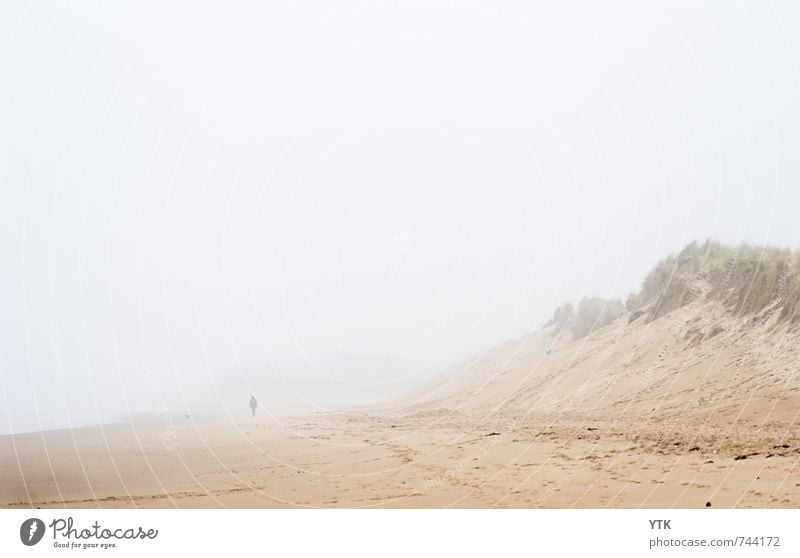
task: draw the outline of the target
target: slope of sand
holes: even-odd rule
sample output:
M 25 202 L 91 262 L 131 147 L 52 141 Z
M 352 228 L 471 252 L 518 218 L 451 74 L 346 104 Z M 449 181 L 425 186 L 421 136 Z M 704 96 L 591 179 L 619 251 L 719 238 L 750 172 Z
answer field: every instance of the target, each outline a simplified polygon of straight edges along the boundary
M 7 507 L 305 507 L 705 507 L 800 507 L 800 433 L 796 424 L 800 407 L 800 339 L 796 331 L 774 323 L 769 313 L 739 319 L 712 304 L 696 302 L 649 323 L 626 315 L 582 340 L 559 339 L 552 327 L 504 344 L 442 375 L 429 385 L 388 406 L 353 414 L 323 414 L 279 420 L 265 418 L 218 425 L 186 424 L 177 428 L 172 450 L 163 446 L 158 425 L 122 425 L 0 437 L 0 504 Z

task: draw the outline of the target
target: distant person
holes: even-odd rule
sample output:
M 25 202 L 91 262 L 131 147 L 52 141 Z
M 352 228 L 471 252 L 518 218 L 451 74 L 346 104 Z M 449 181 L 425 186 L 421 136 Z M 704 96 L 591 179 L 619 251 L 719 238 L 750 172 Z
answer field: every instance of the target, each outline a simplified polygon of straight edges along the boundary
M 251 412 L 252 417 L 254 418 L 256 414 L 256 409 L 258 404 L 256 399 L 254 395 L 252 395 L 249 404 Z

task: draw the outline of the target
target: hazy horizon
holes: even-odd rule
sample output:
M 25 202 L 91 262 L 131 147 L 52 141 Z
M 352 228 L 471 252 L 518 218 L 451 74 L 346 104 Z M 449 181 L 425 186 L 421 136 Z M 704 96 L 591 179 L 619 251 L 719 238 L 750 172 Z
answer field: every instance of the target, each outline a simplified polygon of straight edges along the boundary
M 658 261 L 697 239 L 800 248 L 800 121 L 799 6 L 789 3 L 722 3 L 519 5 L 511 3 L 416 4 L 393 8 L 356 3 L 283 6 L 136 3 L 130 6 L 49 2 L 0 7 L 0 248 L 5 272 L 0 275 L 0 433 L 118 420 L 125 416 L 212 412 L 238 418 L 255 392 L 265 411 L 368 404 L 400 393 L 473 354 L 540 327 L 558 305 L 592 295 L 625 299 Z

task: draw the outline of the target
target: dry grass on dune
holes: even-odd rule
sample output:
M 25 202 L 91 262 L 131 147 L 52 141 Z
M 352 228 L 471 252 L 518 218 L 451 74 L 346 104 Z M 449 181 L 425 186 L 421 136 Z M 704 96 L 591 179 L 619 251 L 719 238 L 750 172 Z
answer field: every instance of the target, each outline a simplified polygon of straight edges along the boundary
M 580 339 L 605 326 L 625 313 L 625 307 L 621 301 L 614 299 L 606 299 L 599 297 L 584 297 L 575 308 L 569 303 L 562 305 L 556 309 L 552 318 L 544 327 L 555 325 L 557 332 L 569 331 L 572 335 L 573 340 Z
M 698 300 L 718 303 L 737 316 L 755 315 L 768 310 L 780 310 L 779 322 L 798 323 L 798 307 L 800 303 L 800 251 L 748 245 L 730 246 L 708 240 L 701 244 L 692 242 L 676 256 L 672 255 L 660 262 L 646 277 L 640 290 L 628 298 L 627 305 L 632 321 L 644 315 L 651 321 Z
M 448 390 L 425 401 L 426 408 L 449 408 L 467 412 L 495 413 L 497 408 L 512 414 L 568 413 L 596 421 L 602 415 L 615 420 L 622 415 L 641 424 L 656 416 L 676 421 L 697 420 L 716 424 L 740 422 L 743 417 L 759 417 L 786 425 L 793 423 L 800 386 L 794 374 L 800 328 L 796 328 L 800 277 L 799 252 L 745 245 L 734 247 L 709 241 L 690 245 L 659 263 L 624 307 L 620 302 L 598 298 L 584 299 L 577 306 L 561 305 L 541 331 L 497 347 L 470 363 L 468 374 L 459 369 L 449 376 Z

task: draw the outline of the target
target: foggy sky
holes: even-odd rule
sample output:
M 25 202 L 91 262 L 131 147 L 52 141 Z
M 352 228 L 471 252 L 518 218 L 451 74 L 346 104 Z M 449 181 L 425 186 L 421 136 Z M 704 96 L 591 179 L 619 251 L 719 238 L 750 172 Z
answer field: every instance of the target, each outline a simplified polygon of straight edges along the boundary
M 796 247 L 800 244 L 800 9 L 792 2 L 640 3 L 484 3 L 327 2 L 278 5 L 135 2 L 125 5 L 85 2 L 2 3 L 0 21 L 0 432 L 116 420 L 132 414 L 159 417 L 204 411 L 237 418 L 254 392 L 268 409 L 353 405 L 397 394 L 465 357 L 539 327 L 556 305 L 588 294 L 626 298 L 656 262 L 693 240 L 745 241 Z

